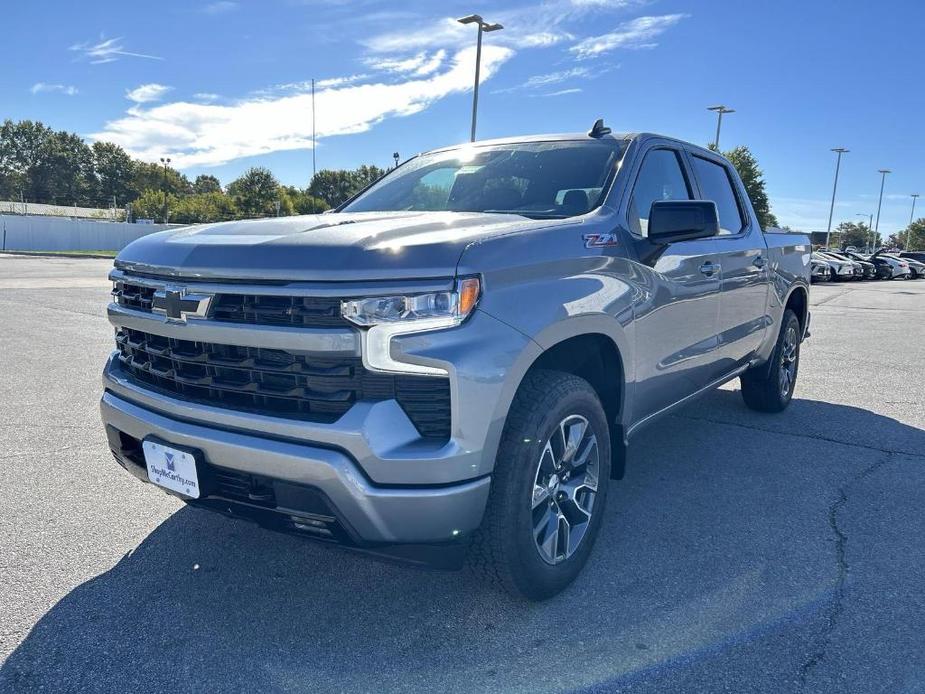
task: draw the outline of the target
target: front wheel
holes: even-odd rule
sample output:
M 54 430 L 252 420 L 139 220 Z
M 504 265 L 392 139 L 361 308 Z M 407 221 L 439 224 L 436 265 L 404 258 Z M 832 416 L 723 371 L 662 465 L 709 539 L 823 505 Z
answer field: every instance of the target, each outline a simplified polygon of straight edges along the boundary
M 800 351 L 800 323 L 795 313 L 788 308 L 784 313 L 780 333 L 769 363 L 755 367 L 744 373 L 740 378 L 742 396 L 747 406 L 752 409 L 765 412 L 779 412 L 785 409 L 792 398 L 798 372 Z
M 596 393 L 587 381 L 567 373 L 539 370 L 528 375 L 520 387 L 509 412 L 492 477 L 491 490 L 484 520 L 469 549 L 469 567 L 513 595 L 541 601 L 559 593 L 577 577 L 589 556 L 601 524 L 610 474 L 610 437 L 606 416 Z

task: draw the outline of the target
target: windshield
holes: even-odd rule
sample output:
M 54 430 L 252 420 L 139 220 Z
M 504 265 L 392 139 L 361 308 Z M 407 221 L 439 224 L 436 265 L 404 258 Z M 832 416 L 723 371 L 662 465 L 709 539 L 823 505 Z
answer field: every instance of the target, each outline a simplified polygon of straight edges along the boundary
M 599 204 L 623 151 L 622 142 L 586 140 L 470 146 L 422 155 L 404 164 L 343 208 L 342 212 L 397 211 L 443 211 L 511 213 L 533 218 L 563 218 L 586 213 Z

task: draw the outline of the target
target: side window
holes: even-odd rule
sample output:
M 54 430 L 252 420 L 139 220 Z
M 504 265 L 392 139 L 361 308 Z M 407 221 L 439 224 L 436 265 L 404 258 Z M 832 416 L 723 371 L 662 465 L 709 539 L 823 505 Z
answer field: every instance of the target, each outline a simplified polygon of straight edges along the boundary
M 653 202 L 668 200 L 691 200 L 690 190 L 686 180 L 676 151 L 668 149 L 654 149 L 646 154 L 637 177 L 630 200 L 628 214 L 631 231 L 641 236 L 647 236 L 648 219 Z
M 692 156 L 694 170 L 700 186 L 704 199 L 714 201 L 717 207 L 720 225 L 720 235 L 732 235 L 740 233 L 745 226 L 741 211 L 728 170 L 724 166 L 700 157 Z

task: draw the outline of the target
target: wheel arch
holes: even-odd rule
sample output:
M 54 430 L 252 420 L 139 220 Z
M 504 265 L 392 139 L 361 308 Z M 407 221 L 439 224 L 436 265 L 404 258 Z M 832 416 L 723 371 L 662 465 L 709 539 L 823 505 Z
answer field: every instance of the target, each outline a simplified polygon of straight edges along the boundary
M 558 325 L 553 330 L 535 340 L 541 349 L 533 352 L 519 371 L 515 386 L 511 390 L 511 400 L 506 403 L 505 422 L 513 399 L 527 375 L 538 369 L 548 369 L 576 375 L 589 382 L 601 401 L 610 427 L 611 449 L 611 479 L 621 479 L 625 472 L 626 450 L 626 422 L 631 380 L 625 334 L 620 326 L 619 336 L 613 333 L 615 322 L 611 317 L 609 326 L 602 325 L 595 320 L 583 320 L 579 317 L 566 322 L 570 326 Z
M 789 291 L 784 306 L 784 311 L 790 309 L 794 311 L 800 323 L 801 335 L 805 335 L 808 323 L 809 307 L 809 296 L 807 288 L 802 284 L 798 284 Z

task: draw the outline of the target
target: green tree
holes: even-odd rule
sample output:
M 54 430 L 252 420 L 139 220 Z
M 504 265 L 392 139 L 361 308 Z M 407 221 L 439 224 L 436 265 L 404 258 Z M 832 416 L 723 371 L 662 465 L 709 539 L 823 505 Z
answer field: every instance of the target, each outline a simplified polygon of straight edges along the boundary
M 863 222 L 841 222 L 832 232 L 830 242 L 831 248 L 844 248 L 848 246 L 853 246 L 859 248 L 865 248 L 869 246 L 873 237 L 870 227 Z
M 281 186 L 281 189 L 289 199 L 292 205 L 293 214 L 317 214 L 329 209 L 329 205 L 325 201 L 310 194 L 307 189 L 303 190 L 293 186 Z
M 317 172 L 311 181 L 307 190 L 310 195 L 322 199 L 329 207 L 337 207 L 358 192 L 383 176 L 387 171 L 374 165 L 363 165 L 353 170 L 324 170 Z
M 161 190 L 149 189 L 143 192 L 132 204 L 133 217 L 136 219 L 152 219 L 159 223 L 163 222 L 164 194 Z M 180 199 L 175 194 L 167 193 L 168 221 L 173 221 L 173 214 L 176 210 Z
M 132 186 L 134 163 L 130 156 L 119 146 L 108 142 L 94 142 L 92 146 L 93 161 L 98 197 L 108 200 L 115 196 L 117 205 L 121 205 L 137 197 L 138 193 Z
M 378 180 L 387 172 L 383 169 L 374 165 L 362 165 L 352 172 L 355 188 L 355 193 Z
M 16 123 L 6 120 L 0 130 L 0 175 L 6 197 L 18 198 L 20 192 L 27 201 L 48 203 L 79 204 L 84 205 L 95 203 L 95 181 L 92 152 L 78 135 L 62 131 L 56 132 L 41 123 L 30 121 L 20 121 Z
M 331 170 L 323 169 L 313 176 L 308 188 L 308 192 L 311 196 L 321 199 L 330 207 L 336 207 L 353 195 L 356 191 L 356 181 L 349 170 Z
M 166 185 L 165 181 L 165 170 L 163 164 L 152 162 L 144 162 L 136 160 L 133 167 L 132 186 L 138 195 L 147 190 L 162 190 L 166 187 L 167 192 L 176 196 L 184 195 L 192 193 L 192 186 L 187 177 L 168 165 L 166 175 Z
M 925 217 L 916 220 L 902 231 L 898 235 L 901 243 L 897 245 L 905 250 L 925 250 Z
M 268 169 L 261 167 L 254 167 L 249 169 L 241 176 L 230 183 L 227 188 L 227 194 L 233 198 L 236 206 L 243 216 L 271 216 L 276 214 L 276 203 L 280 198 L 278 181 Z
M 192 186 L 193 192 L 198 194 L 207 193 L 221 193 L 222 191 L 221 185 L 219 179 L 213 175 L 203 174 L 197 176 Z
M 236 219 L 240 215 L 232 198 L 220 192 L 214 192 L 196 193 L 175 199 L 170 216 L 170 221 L 183 224 L 188 224 L 214 222 Z
M 743 182 L 761 226 L 765 228 L 778 227 L 778 221 L 771 211 L 769 200 L 765 189 L 766 185 L 763 177 L 763 173 L 759 167 L 757 160 L 747 146 L 739 146 L 723 154 L 733 164 Z

